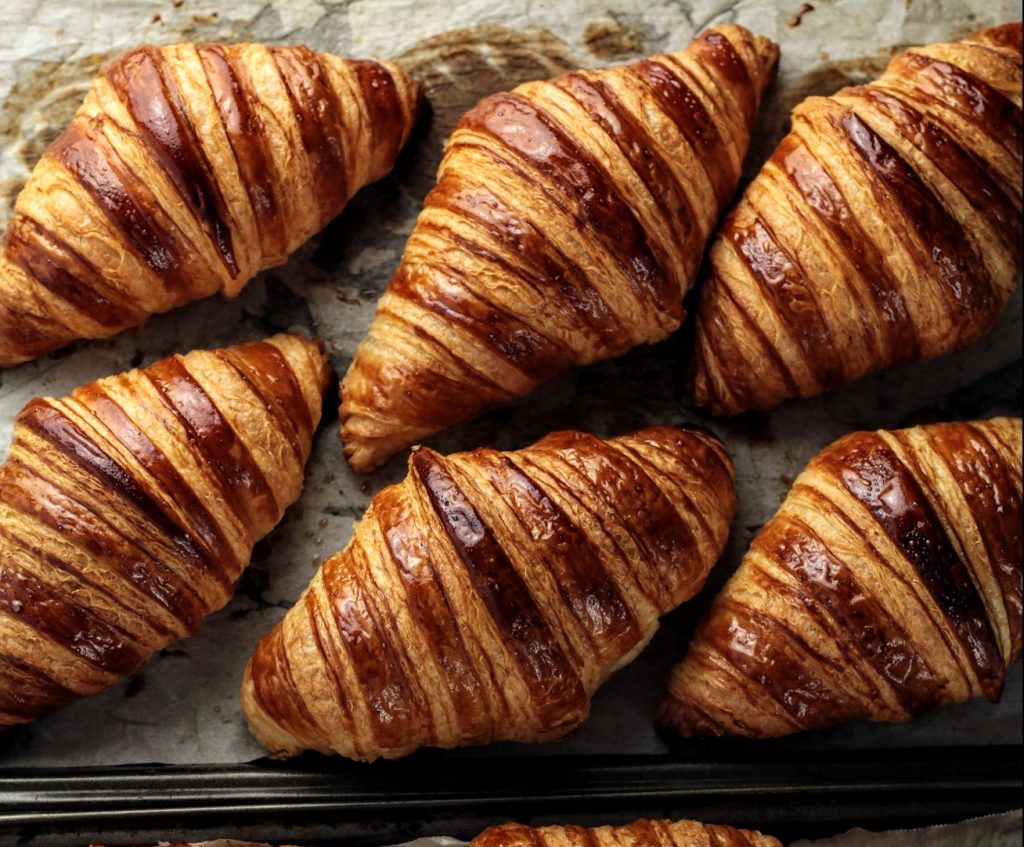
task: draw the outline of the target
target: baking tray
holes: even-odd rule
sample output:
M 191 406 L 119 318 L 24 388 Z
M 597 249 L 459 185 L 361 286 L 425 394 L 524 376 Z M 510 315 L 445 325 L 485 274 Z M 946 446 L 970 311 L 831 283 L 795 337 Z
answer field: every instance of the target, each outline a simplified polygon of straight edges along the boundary
M 419 834 L 470 835 L 499 820 L 614 822 L 646 815 L 688 816 L 763 827 L 784 837 L 828 834 L 852 825 L 919 825 L 1021 806 L 1022 671 L 1013 667 L 1000 705 L 973 700 L 903 726 L 856 724 L 771 742 L 673 743 L 654 732 L 653 709 L 697 619 L 809 457 L 838 436 L 855 429 L 1021 413 L 1021 291 L 1017 290 L 991 339 L 938 361 L 892 369 L 821 398 L 726 422 L 704 421 L 679 407 L 677 377 L 685 354 L 686 330 L 667 343 L 564 375 L 510 408 L 496 410 L 432 440 L 444 452 L 483 444 L 513 450 L 561 427 L 614 435 L 651 423 L 702 423 L 721 435 L 736 462 L 739 509 L 728 549 L 699 597 L 667 617 L 649 648 L 596 694 L 590 720 L 567 741 L 534 747 L 505 744 L 446 753 L 426 750 L 404 762 L 367 766 L 310 756 L 290 763 L 269 762 L 247 732 L 237 708 L 237 685 L 251 648 L 295 599 L 324 556 L 342 547 L 373 492 L 405 474 L 401 459 L 364 478 L 350 473 L 339 450 L 335 402 L 329 399 L 300 500 L 256 553 L 229 607 L 207 620 L 201 635 L 162 651 L 136 678 L 0 739 L 0 841 L 38 845 L 240 836 L 276 842 L 386 844 Z M 6 445 L 16 410 L 35 393 L 61 394 L 82 382 L 178 352 L 298 329 L 325 338 L 334 368 L 343 373 L 401 250 L 456 118 L 483 94 L 575 66 L 598 66 L 681 46 L 707 24 L 734 19 L 781 42 L 781 79 L 765 103 L 747 169 L 754 172 L 785 130 L 789 108 L 800 99 L 876 75 L 898 46 L 950 38 L 1021 14 L 1015 3 L 955 0 L 927 3 L 820 3 L 796 22 L 801 3 L 709 0 L 660 4 L 626 0 L 503 3 L 384 0 L 248 0 L 240 2 L 108 0 L 83 17 L 56 3 L 6 0 L 0 17 L 0 225 L 31 163 L 70 116 L 103 57 L 140 42 L 254 39 L 308 45 L 344 54 L 394 56 L 425 83 L 432 106 L 391 176 L 361 192 L 341 216 L 282 267 L 260 276 L 234 301 L 208 300 L 153 319 L 144 329 L 0 372 L 0 445 Z
M 0 775 L 0 832 L 25 844 L 66 844 L 71 834 L 80 842 L 134 843 L 186 836 L 195 839 L 238 836 L 259 840 L 380 845 L 438 833 L 468 839 L 487 826 L 511 818 L 539 824 L 569 820 L 586 824 L 624 822 L 640 817 L 689 817 L 759 827 L 784 839 L 831 835 L 853 826 L 884 830 L 953 821 L 1020 808 L 1021 752 L 1016 746 L 921 749 L 894 757 L 891 751 L 851 751 L 838 760 L 823 760 L 819 754 L 789 752 L 777 744 L 755 750 L 663 757 L 553 757 L 542 760 L 508 756 L 460 763 L 431 756 L 370 767 L 320 761 L 189 768 L 131 766 L 101 769 L 33 769 Z

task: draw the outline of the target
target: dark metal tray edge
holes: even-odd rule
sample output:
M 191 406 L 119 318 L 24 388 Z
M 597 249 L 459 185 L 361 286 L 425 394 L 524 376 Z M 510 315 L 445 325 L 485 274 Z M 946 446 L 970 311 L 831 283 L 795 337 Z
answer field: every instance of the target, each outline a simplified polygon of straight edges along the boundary
M 441 755 L 367 765 L 311 757 L 285 763 L 263 760 L 243 765 L 187 767 L 158 765 L 57 769 L 0 769 L 0 827 L 34 826 L 64 822 L 109 824 L 190 816 L 338 815 L 391 813 L 428 814 L 446 810 L 499 809 L 506 815 L 536 814 L 538 810 L 659 805 L 669 807 L 748 802 L 760 807 L 802 804 L 811 797 L 828 804 L 872 796 L 880 814 L 891 813 L 893 805 L 917 796 L 945 812 L 943 817 L 964 817 L 1020 807 L 1024 782 L 1024 758 L 1020 745 L 882 750 L 838 751 L 824 759 L 820 753 L 773 751 L 769 756 L 740 753 L 661 756 L 537 757 L 458 759 Z

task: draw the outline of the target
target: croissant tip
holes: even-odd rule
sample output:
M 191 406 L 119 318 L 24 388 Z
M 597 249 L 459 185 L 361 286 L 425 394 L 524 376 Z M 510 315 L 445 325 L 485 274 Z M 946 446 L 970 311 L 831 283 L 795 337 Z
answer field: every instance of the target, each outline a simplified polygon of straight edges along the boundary
M 993 41 L 1003 46 L 1010 47 L 1020 53 L 1022 36 L 1022 21 L 1012 21 L 1002 24 L 982 29 L 971 34 L 964 40 L 984 40 Z
M 679 403 L 684 409 L 703 416 L 715 419 L 732 418 L 741 413 L 729 409 L 709 393 L 694 385 L 690 384 L 685 387 L 679 397 Z
M 674 722 L 674 712 L 673 707 L 675 702 L 671 696 L 666 694 L 659 703 L 656 709 L 655 716 L 655 726 L 661 732 L 675 732 Z
M 686 409 L 697 411 L 702 411 L 697 395 L 697 390 L 694 384 L 692 375 L 688 372 L 684 377 L 682 387 L 678 395 L 678 402 Z M 692 371 L 692 360 L 689 370 Z
M 343 454 L 350 467 L 356 472 L 362 474 L 368 474 L 385 464 L 393 454 L 382 451 L 374 446 L 361 441 L 351 430 L 348 424 L 348 420 L 343 412 L 341 424 L 339 428 Z
M 764 74 L 763 89 L 767 88 L 773 84 L 777 76 L 780 57 L 780 47 L 776 42 L 766 36 L 760 35 L 755 35 L 754 40 L 756 52 L 761 63 L 761 68 Z
M 738 24 L 720 24 L 708 28 L 705 33 L 716 32 L 728 38 L 730 32 L 751 44 L 757 57 L 761 72 L 757 84 L 761 91 L 769 87 L 775 80 L 778 68 L 780 55 L 780 46 L 770 38 L 764 35 L 754 33 L 746 27 Z
M 364 458 L 364 450 L 347 439 L 343 429 L 341 435 L 343 447 L 343 454 L 350 467 L 357 473 L 364 474 L 371 472 L 376 466 Z
M 668 684 L 657 706 L 655 714 L 655 726 L 660 733 L 678 738 L 689 738 L 694 736 L 691 709 L 687 708 L 685 701 L 676 695 L 677 676 L 680 665 L 677 665 L 669 679 Z
M 412 108 L 411 123 L 415 123 L 419 118 L 427 114 L 430 107 L 430 101 L 428 100 L 424 86 L 416 79 L 402 70 L 402 72 L 409 80 L 412 86 L 414 97 Z
M 684 740 L 706 738 L 720 738 L 730 735 L 746 735 L 750 737 L 748 733 L 743 733 L 734 728 L 727 728 L 706 715 L 698 708 L 668 692 L 659 705 L 655 720 L 656 726 L 662 734 Z
M 321 364 L 321 373 L 320 390 L 322 395 L 326 396 L 329 392 L 333 380 L 336 379 L 336 375 L 330 363 L 326 342 L 321 338 L 317 336 L 313 336 L 307 339 L 314 346 L 317 355 Z

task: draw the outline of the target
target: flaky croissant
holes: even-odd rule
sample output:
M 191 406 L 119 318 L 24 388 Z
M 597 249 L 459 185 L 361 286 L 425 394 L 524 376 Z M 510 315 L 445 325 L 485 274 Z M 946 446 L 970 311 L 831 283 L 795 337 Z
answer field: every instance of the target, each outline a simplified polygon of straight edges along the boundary
M 278 757 L 312 749 L 364 760 L 401 757 L 421 746 L 449 747 L 503 740 L 534 742 L 562 737 L 586 719 L 591 695 L 614 671 L 631 661 L 652 637 L 660 616 L 696 594 L 723 548 L 735 505 L 732 465 L 720 443 L 707 433 L 660 427 L 605 441 L 576 431 L 553 434 L 523 450 L 507 453 L 486 449 L 444 457 L 426 448 L 413 451 L 406 480 L 377 494 L 348 547 L 325 562 L 295 606 L 259 644 L 244 674 L 240 703 L 255 736 Z
M 689 389 L 692 402 L 718 416 L 771 407 L 788 398 L 813 396 L 882 368 L 917 359 L 928 359 L 975 342 L 991 332 L 1022 271 L 1021 23 L 984 30 L 959 42 L 916 48 L 895 57 L 882 77 L 867 85 L 845 88 L 833 96 L 808 98 L 793 112 L 793 128 L 744 194 L 710 247 L 710 270 L 701 292 Z
M 144 322 L 149 316 L 218 292 L 234 297 L 258 271 L 283 263 L 288 255 L 337 215 L 358 188 L 388 173 L 414 122 L 420 95 L 415 82 L 389 63 L 345 60 L 305 48 L 257 45 L 182 44 L 134 49 L 106 65 L 67 130 L 47 150 L 19 195 L 0 252 L 0 367 L 21 362 L 83 338 L 103 338 Z
M 776 838 L 755 831 L 739 830 L 729 826 L 708 824 L 693 821 L 639 820 L 626 825 L 589 828 L 578 826 L 559 826 L 533 827 L 512 823 L 489 828 L 472 840 L 470 847 L 619 847 L 623 845 L 642 845 L 646 847 L 783 847 Z
M 620 355 L 633 346 L 666 338 L 683 321 L 682 295 L 689 289 L 720 209 L 733 195 L 762 92 L 775 76 L 777 45 L 734 25 L 709 29 L 683 51 L 608 70 L 574 72 L 546 82 L 532 82 L 484 99 L 461 119 L 447 145 L 435 188 L 429 193 L 400 263 L 343 383 L 341 413 L 344 450 L 355 470 L 368 470 L 423 437 L 476 415 L 484 406 L 521 396 L 565 367 Z
M 1022 580 L 1021 419 L 1002 418 L 981 422 L 928 425 L 905 430 L 853 433 L 821 451 L 801 474 L 777 514 L 760 531 L 738 569 L 699 626 L 685 660 L 674 670 L 661 714 L 664 723 L 684 735 L 737 735 L 767 737 L 826 727 L 857 717 L 889 722 L 905 721 L 937 706 L 984 694 L 991 702 L 1000 698 L 1006 666 L 1020 657 Z
M 261 342 L 167 358 L 148 367 L 83 385 L 64 398 L 34 398 L 18 415 L 7 461 L 0 468 L 0 727 L 26 722 L 136 672 L 154 651 L 197 631 L 204 617 L 225 604 L 256 543 L 278 523 L 286 507 L 297 498 L 330 373 L 318 343 L 283 334 Z

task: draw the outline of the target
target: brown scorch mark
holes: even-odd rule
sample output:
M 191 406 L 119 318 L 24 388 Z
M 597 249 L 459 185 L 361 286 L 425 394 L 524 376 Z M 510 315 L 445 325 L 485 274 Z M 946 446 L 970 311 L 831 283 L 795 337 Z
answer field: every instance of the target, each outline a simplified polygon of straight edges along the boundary
M 788 24 L 789 28 L 794 28 L 799 27 L 806 15 L 814 10 L 815 8 L 812 4 L 804 3 L 798 11 L 789 19 Z

